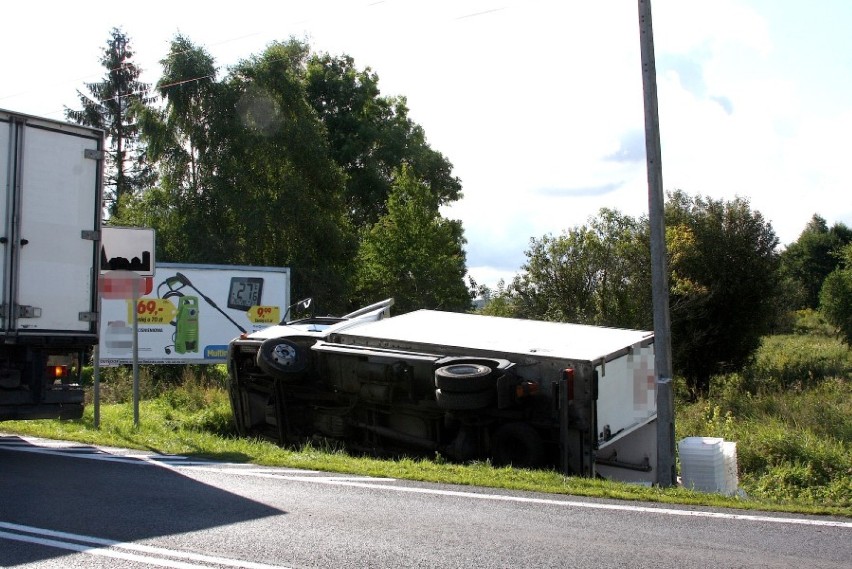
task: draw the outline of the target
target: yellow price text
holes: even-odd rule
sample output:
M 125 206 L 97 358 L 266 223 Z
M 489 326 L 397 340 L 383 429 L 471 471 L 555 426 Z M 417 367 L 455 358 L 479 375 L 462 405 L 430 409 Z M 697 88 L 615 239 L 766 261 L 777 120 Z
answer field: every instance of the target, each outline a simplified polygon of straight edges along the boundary
M 280 308 L 277 306 L 263 306 L 257 305 L 251 307 L 248 311 L 248 319 L 255 324 L 277 324 L 280 320 Z
M 165 324 L 169 323 L 175 319 L 177 312 L 175 305 L 169 299 L 151 298 L 144 297 L 139 299 L 136 305 L 136 311 L 139 324 Z M 127 301 L 128 307 L 128 322 L 132 322 L 132 313 L 133 301 Z

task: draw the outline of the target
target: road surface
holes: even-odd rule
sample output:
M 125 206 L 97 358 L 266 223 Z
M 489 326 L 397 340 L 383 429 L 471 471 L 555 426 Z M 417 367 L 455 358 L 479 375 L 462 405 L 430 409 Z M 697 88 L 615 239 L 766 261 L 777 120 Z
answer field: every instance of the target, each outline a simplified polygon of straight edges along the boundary
M 7 567 L 48 568 L 90 567 L 129 568 L 157 567 L 334 568 L 439 567 L 516 568 L 684 568 L 731 567 L 849 568 L 852 557 L 852 520 L 613 501 L 379 479 L 166 456 L 0 434 L 0 565 Z

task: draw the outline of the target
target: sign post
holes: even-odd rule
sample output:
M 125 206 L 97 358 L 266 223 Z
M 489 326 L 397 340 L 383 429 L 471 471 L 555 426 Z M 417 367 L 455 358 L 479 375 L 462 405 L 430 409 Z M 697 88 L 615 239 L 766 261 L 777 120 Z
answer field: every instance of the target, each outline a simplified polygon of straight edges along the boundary
M 141 296 L 150 292 L 153 285 L 155 240 L 154 229 L 148 228 L 103 226 L 101 236 L 100 275 L 98 287 L 101 299 L 125 299 L 131 301 L 130 306 L 132 313 L 132 334 L 130 342 L 125 339 L 117 339 L 118 343 L 131 344 L 133 355 L 132 361 L 134 426 L 139 427 L 139 395 L 138 338 L 138 303 Z M 96 347 L 94 367 L 95 426 L 99 428 L 100 416 L 99 361 L 100 355 Z
M 122 270 L 104 272 L 99 281 L 99 291 L 102 299 L 123 299 L 131 301 L 132 323 L 132 338 L 131 342 L 132 352 L 134 427 L 139 425 L 139 380 L 138 357 L 138 313 L 137 306 L 144 289 L 150 291 L 149 287 L 153 281 L 150 277 L 144 277 L 132 271 Z M 99 395 L 99 378 L 97 359 L 95 365 L 95 426 L 99 427 L 99 412 L 100 408 Z M 100 356 L 96 351 L 96 356 Z

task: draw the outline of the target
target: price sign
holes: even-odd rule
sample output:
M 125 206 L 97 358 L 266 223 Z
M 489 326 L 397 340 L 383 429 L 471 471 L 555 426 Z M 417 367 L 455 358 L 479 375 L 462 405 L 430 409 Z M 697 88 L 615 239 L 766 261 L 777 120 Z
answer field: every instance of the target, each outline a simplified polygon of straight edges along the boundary
M 168 299 L 152 298 L 148 298 L 142 297 L 136 304 L 137 319 L 140 324 L 167 324 L 173 321 L 177 314 L 177 310 L 174 304 Z M 128 321 L 132 321 L 133 315 L 131 311 L 133 308 L 133 303 L 128 300 Z
M 280 320 L 280 308 L 277 306 L 259 306 L 251 306 L 247 313 L 250 321 L 256 324 L 277 324 Z

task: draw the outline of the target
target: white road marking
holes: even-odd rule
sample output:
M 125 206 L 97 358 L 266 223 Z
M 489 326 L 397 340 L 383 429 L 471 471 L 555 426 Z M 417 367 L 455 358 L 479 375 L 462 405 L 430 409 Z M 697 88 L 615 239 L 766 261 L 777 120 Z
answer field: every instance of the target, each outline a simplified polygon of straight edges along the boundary
M 178 569 L 195 569 L 212 565 L 253 569 L 288 569 L 283 566 L 275 566 L 261 563 L 186 552 L 139 544 L 123 542 L 5 522 L 0 522 L 0 539 L 7 539 L 73 551 L 97 556 L 115 558 Z
M 319 478 L 314 480 L 306 478 L 306 481 L 313 481 L 335 485 L 359 487 L 403 492 L 418 493 L 486 500 L 502 501 L 606 510 L 660 514 L 676 516 L 685 516 L 789 524 L 829 527 L 852 529 L 852 522 L 798 518 L 787 518 L 759 515 L 687 510 L 616 504 L 605 504 L 599 503 L 533 498 L 495 494 L 487 494 L 423 488 L 383 485 L 366 483 L 338 481 L 334 479 L 323 479 Z
M 390 478 L 347 477 L 337 476 L 299 476 L 277 475 L 268 471 L 247 471 L 216 468 L 193 468 L 188 470 L 277 479 L 352 487 L 356 487 L 408 493 L 434 495 L 474 499 L 558 506 L 615 511 L 636 512 L 666 515 L 712 518 L 718 519 L 843 528 L 852 530 L 852 522 L 760 515 L 675 509 L 671 508 L 640 506 L 625 504 L 609 504 L 553 499 L 537 498 L 414 487 L 386 484 L 397 480 Z
M 82 446 L 78 444 L 61 441 L 50 441 L 42 439 L 19 437 L 24 440 L 12 440 L 3 438 L 0 434 L 0 449 L 12 451 L 87 459 L 108 462 L 116 462 L 130 464 L 140 464 L 171 467 L 176 466 L 186 467 L 219 464 L 209 460 L 192 460 L 188 457 L 179 455 L 145 454 L 136 452 L 115 454 L 111 450 L 88 445 Z M 295 474 L 319 474 L 320 471 L 291 468 L 293 469 L 276 469 L 276 471 L 291 472 Z M 258 470 L 256 465 L 250 464 L 228 463 L 233 469 L 249 469 Z

